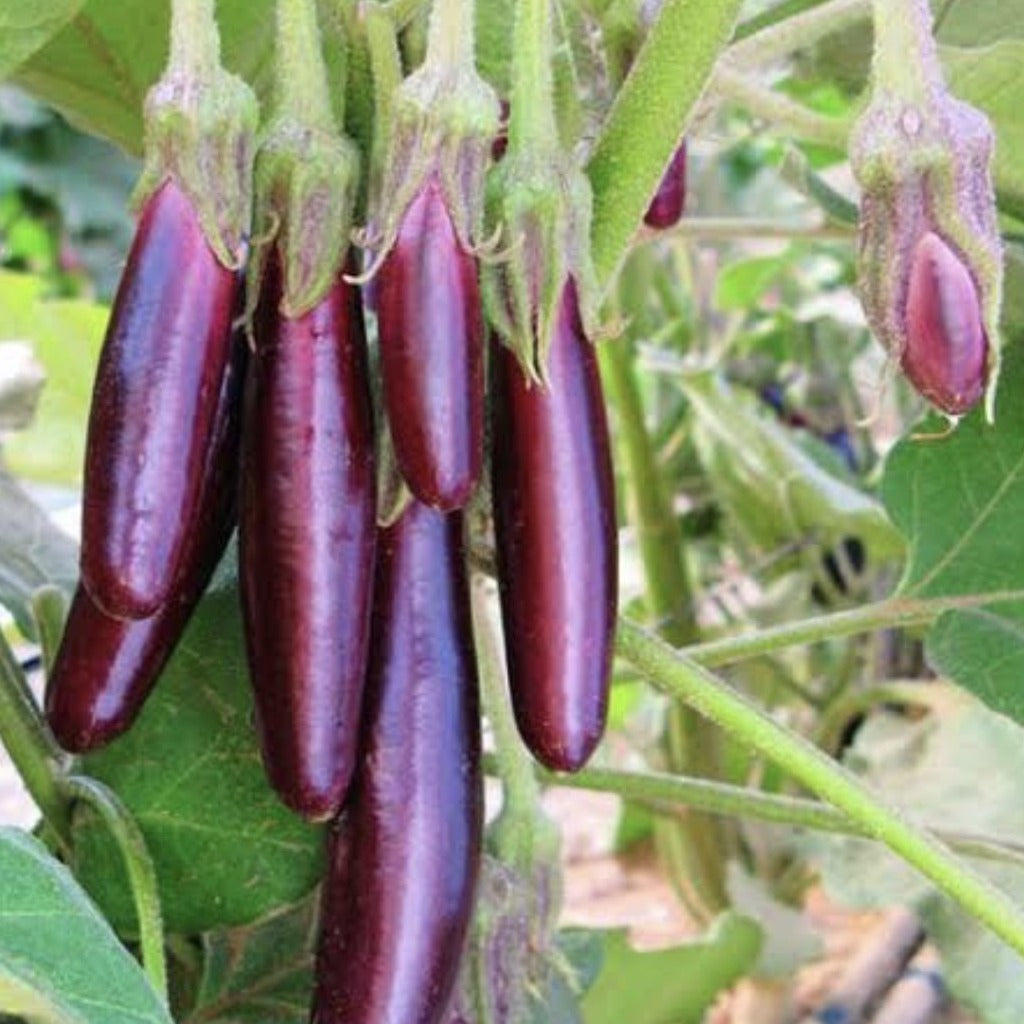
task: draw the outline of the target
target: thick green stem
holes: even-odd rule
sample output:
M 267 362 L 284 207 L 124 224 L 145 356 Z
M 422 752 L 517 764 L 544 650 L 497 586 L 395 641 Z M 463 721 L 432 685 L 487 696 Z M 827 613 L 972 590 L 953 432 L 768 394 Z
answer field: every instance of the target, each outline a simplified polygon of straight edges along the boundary
M 744 635 L 724 638 L 683 649 L 682 654 L 688 659 L 709 669 L 753 658 L 789 647 L 809 644 L 891 628 L 906 628 L 929 625 L 946 611 L 973 608 L 1024 598 L 1019 590 L 993 594 L 924 599 L 892 598 L 853 609 L 763 629 Z
M 564 788 L 613 793 L 623 798 L 649 804 L 660 809 L 677 805 L 715 815 L 746 818 L 817 831 L 875 839 L 863 825 L 852 821 L 843 813 L 827 804 L 814 800 L 765 793 L 754 789 L 702 779 L 664 773 L 632 772 L 614 769 L 587 769 L 573 775 L 563 775 L 539 769 L 539 778 L 546 784 Z M 959 853 L 983 859 L 1024 865 L 1024 843 L 998 836 L 950 831 L 923 825 Z
M 115 793 L 98 781 L 87 777 L 72 776 L 64 781 L 63 786 L 68 798 L 85 802 L 99 814 L 119 849 L 125 865 L 136 911 L 143 967 L 153 987 L 163 1001 L 167 1002 L 167 975 L 162 916 L 159 894 L 154 866 L 144 839 L 131 815 Z
M 742 0 L 720 0 L 714 3 L 697 3 L 692 0 L 665 0 L 658 18 L 653 25 L 606 120 L 587 168 L 595 199 L 592 232 L 593 255 L 599 284 L 605 289 L 611 282 L 668 164 L 689 123 L 690 118 L 718 56 L 732 32 Z
M 928 0 L 873 0 L 875 44 L 872 71 L 874 87 L 910 102 L 920 101 L 937 89 L 941 89 L 943 82 L 935 41 L 932 34 L 932 17 Z
M 750 69 L 780 60 L 802 49 L 809 48 L 828 36 L 845 30 L 865 21 L 871 16 L 871 0 L 831 0 L 748 35 L 728 48 L 723 56 L 737 68 Z
M 512 711 L 504 668 L 504 658 L 496 637 L 489 596 L 490 583 L 482 576 L 473 581 L 472 610 L 475 640 L 484 709 L 493 732 L 499 774 L 503 785 L 505 809 L 514 815 L 530 818 L 536 813 L 540 793 L 533 762 L 519 736 Z
M 1024 956 L 1024 915 L 1005 895 L 958 858 L 935 837 L 908 823 L 905 818 L 869 791 L 860 781 L 803 738 L 786 730 L 735 690 L 636 625 L 622 621 L 617 638 L 617 653 L 644 674 L 657 688 L 687 703 L 729 732 L 735 739 L 776 763 L 794 779 L 844 813 L 870 837 L 879 840 L 927 877 L 944 893 Z
M 626 478 L 628 515 L 637 532 L 645 578 L 644 598 L 648 615 L 662 637 L 674 647 L 693 641 L 698 636 L 690 581 L 683 554 L 679 528 L 663 486 L 650 436 L 647 430 L 631 352 L 625 339 L 599 346 L 601 369 L 618 422 L 620 464 Z M 687 886 L 701 906 L 689 908 L 710 921 L 727 903 L 724 876 L 726 846 L 721 823 L 698 814 L 684 820 L 676 851 Z M 708 776 L 716 775 L 715 737 L 709 733 L 708 724 L 688 708 L 680 705 L 669 709 L 666 743 L 670 767 L 677 771 Z M 666 828 L 679 831 L 679 822 L 666 822 Z
M 554 99 L 551 0 L 516 0 L 512 45 L 512 93 L 508 137 L 509 155 L 532 151 L 547 152 L 557 147 L 558 139 Z
M 451 68 L 472 67 L 474 63 L 474 0 L 433 0 L 429 23 L 426 61 L 436 66 L 446 66 Z
M 30 795 L 61 842 L 67 844 L 69 836 L 69 804 L 60 790 L 60 778 L 65 758 L 43 721 L 23 673 L 6 638 L 0 630 L 0 739 Z
M 220 42 L 215 15 L 215 0 L 172 0 L 171 11 L 170 67 L 200 79 L 205 79 L 220 66 Z
M 276 0 L 276 69 L 274 114 L 315 130 L 335 135 L 338 125 L 328 89 L 327 73 L 322 53 L 320 33 L 314 0 Z M 337 116 L 344 119 L 343 108 Z
M 736 104 L 755 117 L 765 121 L 775 129 L 794 137 L 842 149 L 846 148 L 851 122 L 845 119 L 823 116 L 784 96 L 751 77 L 736 71 L 723 63 L 716 70 L 712 79 L 711 88 L 718 96 Z

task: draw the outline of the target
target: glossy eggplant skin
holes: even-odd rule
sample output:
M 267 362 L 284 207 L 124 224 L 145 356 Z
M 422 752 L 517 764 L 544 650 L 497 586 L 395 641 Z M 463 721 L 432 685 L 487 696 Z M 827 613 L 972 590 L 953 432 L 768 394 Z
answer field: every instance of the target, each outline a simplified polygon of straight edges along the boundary
M 404 214 L 395 244 L 383 261 L 377 279 L 377 304 L 384 400 L 399 469 L 413 494 L 422 502 L 445 511 L 461 507 L 469 500 L 481 473 L 483 446 L 483 319 L 476 264 L 472 256 L 461 248 L 439 183 L 433 177 L 424 184 Z
M 365 333 L 358 290 L 339 277 L 331 291 L 309 313 L 290 319 L 279 312 L 283 281 L 277 255 L 269 261 L 254 324 L 256 345 L 246 390 L 240 520 L 240 579 L 248 657 L 264 763 L 271 784 L 289 807 L 312 821 L 336 815 L 346 795 L 354 766 L 369 636 L 376 529 L 375 455 Z
M 537 759 L 552 770 L 575 771 L 586 762 L 602 736 L 605 725 L 617 599 L 617 559 L 614 488 L 608 427 L 596 356 L 582 329 L 574 283 L 570 279 L 564 288 L 550 352 L 546 387 L 529 383 L 513 353 L 503 344 L 494 345 L 492 479 L 499 584 L 508 668 L 516 720 L 525 743 Z
M 374 605 L 372 656 L 368 679 L 360 765 L 342 832 L 335 839 L 323 897 L 313 1021 L 319 1024 L 431 1024 L 442 1021 L 454 988 L 470 919 L 481 851 L 483 813 L 478 700 L 461 512 L 444 515 L 414 501 L 394 525 L 381 531 Z
M 146 202 L 118 291 L 97 370 L 88 429 L 84 479 L 81 562 L 82 582 L 95 603 L 108 614 L 123 618 L 151 617 L 169 598 L 182 567 L 189 538 L 199 515 L 204 464 L 214 426 L 220 385 L 229 358 L 232 317 L 239 285 L 237 273 L 221 264 L 207 242 L 192 204 L 170 179 Z
M 686 189 L 687 146 L 685 138 L 675 151 L 644 217 L 644 223 L 650 227 L 663 230 L 675 226 L 681 218 L 685 209 Z
M 132 725 L 178 642 L 225 549 L 236 522 L 242 393 L 249 346 L 241 329 L 233 339 L 230 358 L 220 388 L 212 438 L 205 460 L 199 516 L 188 535 L 182 566 L 167 603 L 146 619 L 120 619 L 108 615 L 93 601 L 83 584 L 77 587 L 46 691 L 46 717 L 58 741 L 67 750 L 78 753 L 94 750 L 121 735 Z

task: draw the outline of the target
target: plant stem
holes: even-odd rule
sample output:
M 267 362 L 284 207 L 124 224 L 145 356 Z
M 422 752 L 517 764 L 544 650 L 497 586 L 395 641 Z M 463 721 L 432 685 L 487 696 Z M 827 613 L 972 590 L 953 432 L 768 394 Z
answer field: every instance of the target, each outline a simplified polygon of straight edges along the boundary
M 383 7 L 397 31 L 404 29 L 419 13 L 425 5 L 426 0 L 391 0 Z
M 755 117 L 765 121 L 775 128 L 795 137 L 845 150 L 850 129 L 850 120 L 823 116 L 788 98 L 756 80 L 721 63 L 715 70 L 710 87 L 718 96 L 736 104 Z
M 384 175 L 390 138 L 389 131 L 392 120 L 396 93 L 402 81 L 401 59 L 393 23 L 377 4 L 370 4 L 366 9 L 364 22 L 366 42 L 372 71 L 374 102 L 373 107 L 372 148 L 370 163 L 370 197 L 374 196 Z
M 875 42 L 872 67 L 873 87 L 912 103 L 943 87 L 942 74 L 932 30 L 931 8 L 927 0 L 873 0 Z
M 688 659 L 707 668 L 713 668 L 753 658 L 789 647 L 803 645 L 890 628 L 905 628 L 929 625 L 946 611 L 984 606 L 1024 598 L 1018 590 L 982 595 L 921 599 L 896 597 L 852 609 L 759 630 L 751 634 L 724 638 L 683 649 L 681 653 Z
M 740 817 L 823 832 L 874 839 L 864 827 L 829 805 L 815 800 L 771 794 L 746 787 L 666 773 L 634 772 L 611 769 L 586 769 L 570 776 L 538 769 L 539 779 L 547 785 L 588 791 L 613 793 L 627 799 L 643 802 L 662 808 L 666 805 L 680 805 L 709 814 Z M 951 831 L 924 826 L 958 852 L 983 859 L 1024 865 L 1024 844 L 1004 837 Z
M 641 244 L 673 238 L 693 238 L 713 240 L 760 239 L 784 241 L 797 238 L 826 241 L 852 241 L 856 239 L 856 229 L 826 223 L 804 224 L 777 219 L 773 220 L 743 217 L 685 217 L 676 225 L 667 230 L 643 229 L 636 241 Z
M 714 3 L 696 3 L 691 0 L 665 0 L 661 12 L 648 34 L 604 124 L 587 169 L 594 195 L 594 215 L 591 238 L 598 282 L 605 290 L 615 275 L 684 131 L 718 56 L 732 32 L 742 0 L 718 0 Z
M 520 738 L 514 719 L 505 675 L 503 654 L 497 642 L 488 593 L 490 582 L 478 575 L 473 581 L 472 592 L 473 629 L 478 660 L 483 705 L 494 735 L 497 765 L 504 792 L 504 807 L 511 815 L 532 818 L 539 802 L 539 789 L 533 763 Z
M 888 681 L 878 685 L 845 693 L 829 705 L 818 721 L 814 730 L 816 745 L 829 754 L 835 754 L 844 729 L 853 717 L 880 704 L 888 703 L 929 707 L 940 702 L 943 696 L 942 687 L 931 681 Z
M 171 0 L 171 33 L 169 67 L 179 70 L 202 80 L 220 66 L 220 41 L 215 15 L 215 0 Z
M 680 532 L 662 482 L 650 436 L 647 430 L 631 352 L 626 338 L 598 346 L 601 368 L 618 424 L 618 449 L 627 484 L 627 513 L 637 532 L 645 578 L 644 599 L 649 620 L 658 623 L 658 633 L 674 647 L 698 637 L 692 592 L 682 549 Z M 726 844 L 721 822 L 693 814 L 684 822 L 666 822 L 664 827 L 678 833 L 677 851 L 687 885 L 701 905 L 689 909 L 708 921 L 727 905 L 724 874 Z M 682 704 L 668 709 L 665 744 L 671 769 L 706 776 L 716 775 L 715 737 L 701 718 Z
M 938 839 L 907 822 L 900 813 L 888 807 L 851 774 L 804 739 L 786 730 L 737 692 L 636 625 L 622 621 L 617 638 L 617 652 L 666 693 L 689 704 L 728 731 L 735 738 L 776 763 L 800 783 L 844 813 L 870 837 L 879 840 L 936 884 L 939 889 L 1024 955 L 1024 914 L 1000 891 L 958 858 Z
M 63 782 L 65 793 L 71 800 L 81 800 L 98 812 L 121 853 L 127 872 L 137 917 L 143 967 L 153 987 L 166 1005 L 167 999 L 167 975 L 161 907 L 154 866 L 144 839 L 131 815 L 115 793 L 96 779 L 72 775 Z
M 66 757 L 57 745 L 40 715 L 38 707 L 6 637 L 0 632 L 0 739 L 30 795 L 61 842 L 67 847 L 69 839 L 69 807 L 60 789 L 60 779 Z
M 840 32 L 868 20 L 871 15 L 871 0 L 831 0 L 760 30 L 735 43 L 726 50 L 724 58 L 736 67 L 749 69 L 771 63 L 814 45 L 829 35 Z
M 472 67 L 474 62 L 474 0 L 433 0 L 429 22 L 426 61 L 436 66 L 446 66 L 451 68 Z
M 304 127 L 336 135 L 338 127 L 330 97 L 314 0 L 276 0 L 276 37 L 275 115 L 285 117 Z M 343 108 L 337 116 L 344 119 Z
M 512 91 L 508 135 L 509 154 L 532 152 L 548 152 L 557 147 L 558 139 L 554 100 L 551 0 L 516 0 L 512 44 Z
M 58 586 L 46 585 L 36 590 L 32 596 L 32 606 L 34 622 L 38 633 L 44 670 L 48 676 L 52 668 L 60 642 L 67 610 L 66 596 Z

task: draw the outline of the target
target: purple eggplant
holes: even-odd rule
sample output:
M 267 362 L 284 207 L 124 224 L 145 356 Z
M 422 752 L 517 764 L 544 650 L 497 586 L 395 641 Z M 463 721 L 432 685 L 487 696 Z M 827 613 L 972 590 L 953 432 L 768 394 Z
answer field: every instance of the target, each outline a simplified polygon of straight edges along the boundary
M 681 218 L 685 208 L 686 190 L 687 146 L 685 138 L 675 151 L 644 216 L 644 223 L 650 227 L 663 230 L 675 226 Z
M 399 469 L 413 494 L 423 503 L 446 511 L 463 506 L 469 499 L 481 473 L 483 442 L 483 321 L 476 264 L 472 256 L 462 249 L 438 181 L 432 177 L 424 184 L 404 214 L 395 243 L 383 262 L 376 282 L 384 400 Z
M 570 278 L 563 290 L 557 325 L 552 338 L 546 384 L 530 383 L 512 352 L 502 344 L 494 347 L 493 495 L 500 592 L 510 684 L 517 723 L 526 745 L 541 762 L 553 770 L 575 771 L 586 762 L 603 734 L 606 716 L 617 600 L 617 557 L 614 488 L 608 428 L 595 352 L 583 332 L 575 286 Z
M 478 699 L 461 513 L 442 514 L 414 501 L 394 525 L 381 532 L 374 603 L 372 658 L 368 678 L 361 758 L 349 810 L 333 849 L 323 896 L 313 1022 L 323 1024 L 439 1024 L 453 993 L 470 920 L 481 852 L 482 796 Z
M 366 341 L 358 290 L 340 279 L 312 311 L 292 319 L 280 312 L 283 281 L 277 253 L 270 258 L 255 320 L 255 348 L 246 395 L 243 440 L 243 475 L 240 517 L 240 576 L 247 650 L 264 762 L 271 783 L 288 806 L 311 820 L 327 819 L 340 810 L 354 767 L 369 632 L 375 540 L 376 490 L 372 412 L 368 381 Z
M 84 482 L 81 559 L 82 582 L 92 599 L 105 613 L 123 618 L 148 618 L 167 602 L 183 567 L 190 536 L 199 517 L 205 461 L 215 426 L 218 399 L 231 348 L 231 321 L 238 289 L 238 275 L 220 262 L 208 243 L 191 202 L 170 179 L 149 200 L 141 217 L 114 305 L 97 372 L 88 429 Z

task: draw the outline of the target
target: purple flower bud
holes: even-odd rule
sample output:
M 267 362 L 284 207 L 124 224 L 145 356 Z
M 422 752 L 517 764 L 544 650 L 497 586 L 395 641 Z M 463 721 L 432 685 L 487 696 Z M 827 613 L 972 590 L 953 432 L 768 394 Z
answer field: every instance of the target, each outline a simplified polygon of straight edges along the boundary
M 910 381 L 924 397 L 949 414 L 958 415 L 968 411 L 984 394 L 988 373 L 988 340 L 983 326 L 978 291 L 966 265 L 936 233 L 928 231 L 920 238 L 914 250 L 910 272 L 905 313 L 905 346 L 901 356 L 901 364 Z
M 663 230 L 675 226 L 681 218 L 685 209 L 686 188 L 687 148 L 685 138 L 675 151 L 644 217 L 644 223 L 650 227 Z

